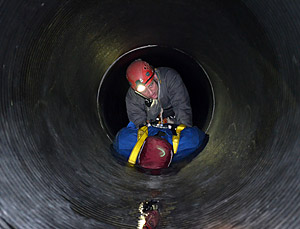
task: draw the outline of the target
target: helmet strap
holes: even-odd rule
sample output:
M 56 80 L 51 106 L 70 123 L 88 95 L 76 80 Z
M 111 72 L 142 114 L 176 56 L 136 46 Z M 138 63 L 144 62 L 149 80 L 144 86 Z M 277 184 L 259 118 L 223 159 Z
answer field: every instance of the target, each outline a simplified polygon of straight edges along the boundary
M 140 92 L 134 90 L 134 92 L 145 99 L 145 103 L 147 107 L 150 107 L 153 101 L 153 99 L 149 98 L 148 98 L 140 93 Z

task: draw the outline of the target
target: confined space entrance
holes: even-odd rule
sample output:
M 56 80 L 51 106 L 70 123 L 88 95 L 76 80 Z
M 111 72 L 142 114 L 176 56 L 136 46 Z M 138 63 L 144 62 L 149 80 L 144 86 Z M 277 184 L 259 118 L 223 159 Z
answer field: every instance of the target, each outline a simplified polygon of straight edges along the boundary
M 146 61 L 154 67 L 162 67 L 162 66 L 174 68 L 181 76 L 186 86 L 189 93 L 193 114 L 193 125 L 196 126 L 205 131 L 208 129 L 213 115 L 214 105 L 214 99 L 213 90 L 208 76 L 199 63 L 188 54 L 175 48 L 163 47 L 155 45 L 141 47 L 130 51 L 129 51 L 117 59 L 109 68 L 104 75 L 101 81 L 98 92 L 98 112 L 101 124 L 103 128 L 106 132 L 109 138 L 113 139 L 116 134 L 119 130 L 127 125 L 129 121 L 127 116 L 125 98 L 129 85 L 126 79 L 126 70 L 129 64 L 136 59 L 140 58 Z

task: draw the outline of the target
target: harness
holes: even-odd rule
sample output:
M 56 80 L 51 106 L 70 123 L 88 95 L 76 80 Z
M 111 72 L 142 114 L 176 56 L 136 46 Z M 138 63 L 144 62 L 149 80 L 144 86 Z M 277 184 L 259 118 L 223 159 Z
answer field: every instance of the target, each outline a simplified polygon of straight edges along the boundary
M 138 131 L 137 142 L 134 147 L 129 157 L 128 161 L 131 165 L 135 165 L 136 163 L 136 161 L 141 149 L 144 144 L 145 141 L 148 136 L 148 127 L 146 126 L 142 126 Z M 173 150 L 174 154 L 176 154 L 178 149 L 180 138 L 180 134 L 182 130 L 186 127 L 184 124 L 180 124 L 176 129 L 176 135 L 173 135 L 172 138 Z

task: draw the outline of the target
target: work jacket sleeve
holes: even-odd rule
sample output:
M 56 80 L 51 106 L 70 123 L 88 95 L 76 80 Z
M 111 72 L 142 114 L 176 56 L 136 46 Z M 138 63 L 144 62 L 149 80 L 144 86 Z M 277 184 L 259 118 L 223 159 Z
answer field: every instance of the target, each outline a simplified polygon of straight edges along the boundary
M 125 101 L 126 101 L 126 108 L 129 121 L 133 122 L 138 129 L 140 126 L 141 125 L 146 124 L 147 115 L 144 107 L 144 99 L 140 98 L 140 97 L 135 95 L 134 91 L 130 88 L 127 93 Z
M 175 112 L 176 122 L 179 124 L 184 124 L 189 127 L 193 126 L 192 121 L 192 110 L 191 108 L 189 95 L 187 90 L 178 72 L 173 69 L 170 69 L 167 73 L 167 80 L 168 78 L 167 84 L 168 92 L 171 104 L 173 108 L 174 114 Z

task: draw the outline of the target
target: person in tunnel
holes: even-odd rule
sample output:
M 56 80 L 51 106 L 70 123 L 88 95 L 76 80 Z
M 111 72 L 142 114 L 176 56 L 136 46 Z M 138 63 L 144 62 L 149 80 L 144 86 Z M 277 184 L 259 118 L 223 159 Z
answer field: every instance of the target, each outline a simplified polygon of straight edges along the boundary
M 188 92 L 178 72 L 171 68 L 165 67 L 154 68 L 144 61 L 139 59 L 131 63 L 128 67 L 126 73 L 126 77 L 131 87 L 129 89 L 126 96 L 126 107 L 129 120 L 133 122 L 138 127 L 155 122 L 158 120 L 163 123 L 183 124 L 189 127 L 192 127 L 192 109 L 190 104 L 190 100 Z
M 113 145 L 115 150 L 131 164 L 137 164 L 144 168 L 152 170 L 160 169 L 169 167 L 170 163 L 181 161 L 196 152 L 203 149 L 208 140 L 208 136 L 201 130 L 193 125 L 192 120 L 192 109 L 188 92 L 178 72 L 171 68 L 167 67 L 154 68 L 148 63 L 138 58 L 130 64 L 126 71 L 126 77 L 130 85 L 125 99 L 127 112 L 130 123 L 118 132 Z M 171 151 L 166 148 L 166 152 L 161 150 L 166 141 L 171 145 Z M 167 151 L 169 156 L 164 158 L 160 155 L 165 155 Z

